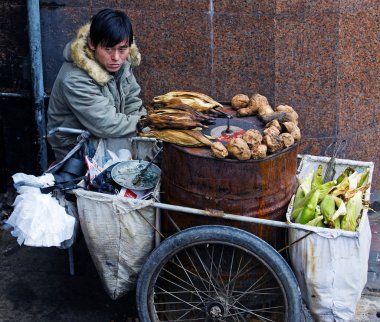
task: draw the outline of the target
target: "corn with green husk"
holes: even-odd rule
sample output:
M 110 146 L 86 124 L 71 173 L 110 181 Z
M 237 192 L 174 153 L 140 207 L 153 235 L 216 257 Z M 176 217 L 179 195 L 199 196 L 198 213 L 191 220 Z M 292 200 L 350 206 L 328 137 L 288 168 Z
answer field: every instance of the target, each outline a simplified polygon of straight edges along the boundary
M 294 203 L 295 205 L 301 201 L 305 196 L 304 190 L 302 189 L 301 185 L 299 185 L 296 191 L 295 197 L 294 199 Z
M 295 197 L 293 203 L 293 211 L 291 216 L 293 221 L 294 220 L 295 220 L 299 213 L 302 209 L 304 207 L 300 207 L 299 205 L 308 193 L 310 192 L 311 188 L 311 183 L 313 175 L 313 173 L 312 173 L 303 180 L 299 182 L 299 185 L 296 191 Z M 299 209 L 296 211 L 295 213 L 295 209 Z
M 305 196 L 311 191 L 311 187 L 314 174 L 314 171 L 310 173 L 306 178 L 299 182 L 299 185 L 297 189 L 296 194 L 294 199 L 293 208 L 298 208 L 298 205 Z
M 333 221 L 333 227 L 328 227 L 330 228 L 341 229 L 341 219 L 340 217 L 338 218 L 337 219 Z
M 358 187 L 358 183 L 360 178 L 361 178 L 361 173 L 360 173 L 356 171 L 355 172 L 351 174 L 348 178 L 349 184 L 349 189 L 354 189 Z
M 366 190 L 370 188 L 369 177 L 369 167 L 362 171 L 353 169 L 352 167 L 348 167 L 340 174 L 336 180 L 323 183 L 322 172 L 322 165 L 318 165 L 317 169 L 309 174 L 300 182 L 294 199 L 291 217 L 292 221 L 303 224 L 320 227 L 325 227 L 355 231 L 359 223 L 362 209 L 368 207 L 367 203 L 363 200 L 363 196 Z
M 358 191 L 362 191 L 363 194 L 370 186 L 370 184 L 367 184 L 365 185 L 355 189 L 350 189 L 346 191 L 344 195 L 344 199 L 347 200 L 351 199 Z
M 349 181 L 348 177 L 344 177 L 342 181 L 334 187 L 334 188 L 331 194 L 336 197 L 341 196 L 343 196 L 349 189 Z
M 321 215 L 320 207 L 318 204 L 316 208 L 315 219 L 321 216 L 322 216 L 322 220 L 319 221 L 318 219 L 316 222 L 316 226 L 319 227 L 325 228 L 326 226 L 323 221 L 323 215 Z
M 320 196 L 321 193 L 319 189 L 315 189 L 314 191 L 310 192 L 311 196 L 307 202 L 304 206 L 302 210 L 298 215 L 296 219 L 296 223 L 305 224 L 313 219 L 315 214 L 316 209 Z
M 315 172 L 311 172 L 306 178 L 300 182 L 300 187 L 303 192 L 305 196 L 311 191 L 311 186 L 314 173 Z
M 291 216 L 292 220 L 295 220 L 299 215 L 305 206 L 309 201 L 313 195 L 314 191 L 319 191 L 319 196 L 318 203 L 327 195 L 334 186 L 335 185 L 335 181 L 329 181 L 319 186 L 313 190 L 312 190 L 304 197 L 299 199 L 295 198 L 293 205 L 293 210 Z
M 342 219 L 341 222 L 341 229 L 347 230 L 350 231 L 356 231 L 360 217 L 361 212 L 363 208 L 362 200 L 363 194 L 363 193 L 360 189 L 352 198 L 348 200 L 346 208 L 347 209 L 346 213 Z
M 324 227 L 323 222 L 323 217 L 321 214 L 320 216 L 316 216 L 315 218 L 310 221 L 306 223 L 306 225 L 313 226 L 321 227 L 321 223 L 323 228 Z
M 343 179 L 342 184 L 344 184 L 344 189 L 340 189 L 339 191 L 336 191 L 336 195 L 338 195 L 338 193 L 343 196 L 344 199 L 347 200 L 351 199 L 359 190 L 363 192 L 364 195 L 364 192 L 371 186 L 368 182 L 369 176 L 369 170 L 367 167 L 367 169 L 361 172 L 355 171 L 348 176 L 348 177 Z M 348 187 L 347 189 L 347 185 L 348 183 Z
M 324 197 L 324 198 L 320 204 L 320 210 L 322 215 L 324 219 L 324 223 L 330 227 L 332 227 L 334 226 L 333 219 L 332 219 L 335 212 L 335 201 L 333 196 L 328 194 Z
M 368 184 L 369 176 L 369 168 L 368 168 L 363 172 L 362 173 L 360 179 L 359 178 L 357 188 L 363 187 L 363 186 Z
M 335 212 L 332 217 L 332 222 L 334 223 L 334 227 L 332 228 L 340 229 L 341 227 L 341 219 L 346 213 L 346 206 L 344 202 L 341 198 L 335 197 L 333 197 L 335 201 L 336 207 L 338 208 Z
M 355 171 L 348 176 L 349 188 L 349 190 L 356 189 L 364 186 L 367 184 L 369 177 L 369 169 L 367 168 L 366 170 L 361 172 L 357 171 Z
M 336 180 L 339 185 L 343 180 L 346 176 L 347 177 L 354 172 L 356 172 L 354 171 L 356 170 L 351 167 L 347 167 L 339 176 Z
M 316 171 L 315 170 L 312 177 L 311 186 L 311 190 L 318 188 L 319 186 L 323 184 L 322 169 L 322 165 L 319 165 Z

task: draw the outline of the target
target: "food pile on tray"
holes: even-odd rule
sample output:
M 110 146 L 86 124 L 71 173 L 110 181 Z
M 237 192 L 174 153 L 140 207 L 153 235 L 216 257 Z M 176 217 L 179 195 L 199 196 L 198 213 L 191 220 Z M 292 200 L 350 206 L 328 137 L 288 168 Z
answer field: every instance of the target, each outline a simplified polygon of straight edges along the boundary
M 249 97 L 244 94 L 235 95 L 231 100 L 231 107 L 224 106 L 210 97 L 202 93 L 186 91 L 172 91 L 162 95 L 156 96 L 147 108 L 147 115 L 140 120 L 138 136 L 151 137 L 182 146 L 191 147 L 200 147 L 205 146 L 210 147 L 213 156 L 217 158 L 232 158 L 240 160 L 263 159 L 295 144 L 302 138 L 298 124 L 298 114 L 290 105 L 279 105 L 273 110 L 265 96 L 258 94 Z M 212 133 L 206 134 L 208 128 L 216 123 L 220 124 L 221 117 L 226 120 L 220 128 L 217 136 Z M 230 126 L 230 120 L 236 117 L 238 119 L 247 118 L 244 128 L 237 126 Z M 247 119 L 254 116 L 260 120 L 260 126 Z

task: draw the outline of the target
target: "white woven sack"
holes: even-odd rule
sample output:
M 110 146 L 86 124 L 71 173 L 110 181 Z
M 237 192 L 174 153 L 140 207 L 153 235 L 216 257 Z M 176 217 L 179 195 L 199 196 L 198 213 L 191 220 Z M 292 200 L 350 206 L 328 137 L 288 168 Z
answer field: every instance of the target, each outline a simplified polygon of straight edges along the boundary
M 290 256 L 292 267 L 298 281 L 303 299 L 316 321 L 321 322 L 349 322 L 354 318 L 356 307 L 367 280 L 368 263 L 371 240 L 371 232 L 366 208 L 362 215 L 358 230 L 355 232 L 289 223 L 289 244 L 296 242 L 290 248 Z M 312 170 L 317 168 L 319 164 L 323 164 L 323 174 L 330 158 L 304 155 L 298 170 L 298 177 L 303 178 Z M 370 162 L 336 159 L 336 176 L 340 174 L 348 165 L 354 168 L 365 167 L 370 168 L 369 182 L 371 182 L 374 164 Z M 288 221 L 290 221 L 294 196 L 292 197 L 286 216 Z M 368 189 L 365 196 L 366 201 L 370 196 L 370 189 Z M 301 240 L 301 238 L 311 232 L 311 234 Z
M 310 227 L 314 229 L 289 229 L 289 244 L 297 241 L 311 231 L 310 235 L 291 246 L 290 253 L 292 267 L 298 281 L 304 301 L 317 322 L 351 322 L 355 314 L 356 307 L 367 280 L 368 263 L 371 238 L 371 233 L 367 213 L 362 218 L 359 230 L 350 236 L 342 234 L 336 234 L 337 229 L 329 235 L 326 228 Z M 289 224 L 294 227 L 299 224 Z
M 134 288 L 137 276 L 146 258 L 153 248 L 154 236 L 155 211 L 151 205 L 153 200 L 142 200 L 127 198 L 115 195 L 110 195 L 83 190 L 76 190 L 79 218 L 84 237 L 93 261 L 102 281 L 104 288 L 112 300 L 118 299 Z

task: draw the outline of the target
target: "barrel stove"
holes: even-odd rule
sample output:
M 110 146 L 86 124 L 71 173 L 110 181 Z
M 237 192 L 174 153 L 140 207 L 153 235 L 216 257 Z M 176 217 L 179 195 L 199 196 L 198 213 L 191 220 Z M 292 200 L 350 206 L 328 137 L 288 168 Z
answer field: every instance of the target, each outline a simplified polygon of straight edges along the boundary
M 171 204 L 201 209 L 216 210 L 215 213 L 222 212 L 265 219 L 285 221 L 285 215 L 288 204 L 296 188 L 296 175 L 298 146 L 294 145 L 262 160 L 253 160 L 242 161 L 231 159 L 218 159 L 212 156 L 209 148 L 195 148 L 181 147 L 173 144 L 165 143 L 163 152 L 162 165 L 162 201 Z M 208 217 L 168 212 L 180 229 L 198 225 L 213 224 L 220 224 L 233 226 L 251 232 L 266 241 L 277 249 L 284 246 L 286 233 L 284 229 L 236 221 L 228 221 L 217 216 Z M 174 230 L 166 215 L 162 215 L 164 233 L 171 234 Z

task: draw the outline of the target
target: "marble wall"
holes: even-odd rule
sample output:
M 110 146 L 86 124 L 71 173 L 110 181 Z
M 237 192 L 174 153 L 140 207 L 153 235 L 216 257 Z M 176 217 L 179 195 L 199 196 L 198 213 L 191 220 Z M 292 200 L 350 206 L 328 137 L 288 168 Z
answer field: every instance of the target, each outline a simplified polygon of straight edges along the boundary
M 348 145 L 339 153 L 339 157 L 351 159 L 376 162 L 372 190 L 372 200 L 380 200 L 380 147 L 378 143 L 380 136 L 380 2 L 375 0 L 371 1 L 278 1 L 276 11 L 276 68 L 275 91 L 274 99 L 276 103 L 289 102 L 299 111 L 303 136 L 301 152 L 324 156 L 327 146 L 332 142 L 346 140 Z
M 112 7 L 126 11 L 134 23 L 137 44 L 142 54 L 142 65 L 136 69 L 136 76 L 142 88 L 142 97 L 147 103 L 156 95 L 172 90 L 191 90 L 203 92 L 222 102 L 228 102 L 233 95 L 241 92 L 247 94 L 260 93 L 267 96 L 273 106 L 283 103 L 293 106 L 300 115 L 300 125 L 303 136 L 300 153 L 324 155 L 329 144 L 335 141 L 346 140 L 348 144 L 338 157 L 376 162 L 372 190 L 372 199 L 380 200 L 380 89 L 380 1 L 376 0 L 190 0 L 92 0 L 88 1 L 72 0 L 59 0 L 54 2 L 40 2 L 45 88 L 48 93 L 62 61 L 61 53 L 65 44 L 74 36 L 75 30 L 101 8 Z

